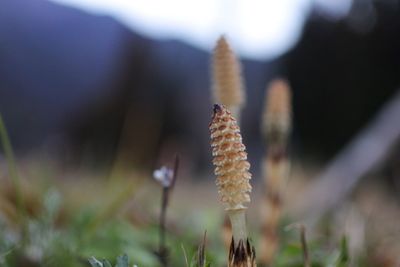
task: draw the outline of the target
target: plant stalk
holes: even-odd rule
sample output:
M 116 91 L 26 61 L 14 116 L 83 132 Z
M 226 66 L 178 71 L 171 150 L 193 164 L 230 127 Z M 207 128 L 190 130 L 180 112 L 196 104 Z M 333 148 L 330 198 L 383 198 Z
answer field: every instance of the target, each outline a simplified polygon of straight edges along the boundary
M 228 210 L 228 214 L 231 222 L 232 229 L 232 233 L 235 244 L 234 245 L 236 249 L 238 245 L 240 240 L 243 240 L 243 242 L 246 242 L 247 238 L 246 220 L 245 215 L 245 209 L 240 209 L 238 210 Z
M 165 232 L 166 232 L 165 228 L 166 215 L 166 211 L 168 204 L 168 194 L 169 188 L 167 187 L 163 187 L 162 194 L 161 206 L 160 217 L 159 226 L 160 224 L 159 233 L 160 237 L 159 250 L 160 255 L 163 255 L 164 252 L 166 247 L 165 242 Z
M 25 219 L 26 215 L 26 211 L 24 205 L 23 196 L 21 190 L 21 184 L 16 165 L 15 158 L 12 147 L 6 127 L 3 119 L 0 113 L 0 137 L 8 167 L 8 172 L 15 191 L 16 199 L 16 205 L 17 209 L 18 219 L 22 226 L 22 232 L 23 240 L 27 231 Z

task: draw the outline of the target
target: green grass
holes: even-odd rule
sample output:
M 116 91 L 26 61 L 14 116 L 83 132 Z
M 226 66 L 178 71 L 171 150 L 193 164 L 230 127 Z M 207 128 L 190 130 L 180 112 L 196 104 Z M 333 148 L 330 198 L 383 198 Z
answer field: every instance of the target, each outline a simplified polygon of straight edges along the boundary
M 9 176 L 13 184 L 13 187 L 15 191 L 17 208 L 18 216 L 21 224 L 25 226 L 25 210 L 23 202 L 23 196 L 21 192 L 21 182 L 19 177 L 15 160 L 14 153 L 12 147 L 4 121 L 0 113 L 0 137 L 3 150 L 7 162 L 8 172 Z
M 16 221 L 2 212 L 0 218 L 0 267 L 33 267 L 37 266 L 50 267 L 80 267 L 84 266 L 101 267 L 126 267 L 135 265 L 139 267 L 155 267 L 162 266 L 159 255 L 159 219 L 147 208 L 149 203 L 142 203 L 135 199 L 137 205 L 144 207 L 141 214 L 134 214 L 132 210 L 126 209 L 127 204 L 135 197 L 139 187 L 146 186 L 140 178 L 134 181 L 118 180 L 114 182 L 93 180 L 92 184 L 76 180 L 74 184 L 58 184 L 51 178 L 49 184 L 43 185 L 35 195 L 39 204 L 38 211 L 29 213 L 28 208 L 32 205 L 24 196 L 27 190 L 36 191 L 41 177 L 20 180 L 11 144 L 3 121 L 0 115 L 0 137 L 7 165 L 8 176 L 12 183 L 15 200 L 9 200 L 18 215 Z M 222 216 L 208 211 L 204 209 L 182 214 L 172 213 L 178 217 L 172 218 L 169 213 L 166 219 L 173 222 L 173 226 L 167 227 L 166 236 L 167 259 L 170 266 L 177 267 L 182 266 L 189 267 L 226 266 L 227 250 L 222 243 L 220 232 Z M 312 267 L 342 267 L 349 266 L 349 257 L 346 237 L 333 248 L 328 236 L 324 239 L 308 241 L 309 252 Z M 303 249 L 298 234 L 294 231 L 289 232 L 281 231 L 281 246 L 273 267 L 297 267 L 304 266 Z M 161 188 L 154 188 L 152 206 L 160 205 Z M 257 243 L 257 229 L 250 229 L 256 246 Z M 68 193 L 68 188 L 82 188 L 80 193 Z M 144 222 L 135 222 L 132 216 L 142 218 Z M 207 240 L 203 240 L 203 231 L 207 231 Z M 22 187 L 22 181 L 30 182 Z M 2 192 L 4 199 L 7 192 Z M 285 225 L 281 224 L 282 231 Z M 76 205 L 71 205 L 72 200 Z
M 58 190 L 53 187 L 48 189 L 42 196 L 41 203 L 41 211 L 36 216 L 27 219 L 28 229 L 26 239 L 23 245 L 18 237 L 19 229 L 8 226 L 3 222 L 0 229 L 0 266 L 10 267 L 29 266 L 56 266 L 60 267 L 99 266 L 126 266 L 126 257 L 130 259 L 131 265 L 144 266 L 161 266 L 157 253 L 159 238 L 157 220 L 143 225 L 137 225 L 129 220 L 126 214 L 121 213 L 113 214 L 108 217 L 102 216 L 95 229 L 93 227 L 93 221 L 97 221 L 99 214 L 103 214 L 103 209 L 93 203 L 83 203 L 78 209 L 71 211 L 67 215 L 62 215 L 66 200 Z M 194 233 L 200 230 L 192 229 L 190 224 L 176 225 L 166 234 L 169 266 L 223 266 L 227 255 L 226 249 L 222 244 L 218 234 L 220 225 L 218 220 L 210 220 L 217 222 L 213 226 L 209 224 L 208 235 L 205 247 L 200 246 L 203 242 L 203 237 Z M 348 260 L 346 242 L 339 243 L 336 249 L 328 250 L 320 243 L 311 241 L 309 245 L 312 262 L 312 266 L 332 266 L 339 267 L 346 266 Z M 302 266 L 303 262 L 301 245 L 296 233 L 289 233 L 284 236 L 283 245 L 274 266 L 278 267 L 282 266 L 293 267 Z M 199 260 L 199 247 L 204 250 L 204 260 Z M 116 258 L 123 254 L 127 256 Z

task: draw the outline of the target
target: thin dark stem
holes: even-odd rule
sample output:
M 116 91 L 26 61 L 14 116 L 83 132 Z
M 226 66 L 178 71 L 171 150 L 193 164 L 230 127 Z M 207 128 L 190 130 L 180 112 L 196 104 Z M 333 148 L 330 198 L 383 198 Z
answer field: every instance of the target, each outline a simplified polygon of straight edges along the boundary
M 160 261 L 163 267 L 169 266 L 168 265 L 168 253 L 166 245 L 166 214 L 169 201 L 169 197 L 171 192 L 175 185 L 177 177 L 179 165 L 179 155 L 176 155 L 175 157 L 172 180 L 170 186 L 164 186 L 162 192 L 161 206 L 159 226 L 159 236 L 160 234 L 159 241 L 159 255 Z
M 304 267 L 309 267 L 311 266 L 310 263 L 309 253 L 307 244 L 305 230 L 306 232 L 305 227 L 306 226 L 302 225 L 300 227 L 300 236 L 303 253 Z
M 168 200 L 169 188 L 167 187 L 163 187 L 162 194 L 161 210 L 160 217 L 160 237 L 159 252 L 161 257 L 164 253 L 166 248 L 165 243 L 165 230 L 166 212 L 168 204 Z
M 199 246 L 198 249 L 198 253 L 197 258 L 198 256 L 197 262 L 198 260 L 198 266 L 201 267 L 205 267 L 206 262 L 205 251 L 206 241 L 207 231 L 205 231 L 202 242 Z
M 171 190 L 174 188 L 177 178 L 179 166 L 179 154 L 176 154 L 175 157 L 173 172 L 173 177 L 170 188 L 171 188 Z
M 304 267 L 309 267 L 312 265 L 311 264 L 308 247 L 307 245 L 306 234 L 306 228 L 303 224 L 299 223 L 294 223 L 285 227 L 286 232 L 287 231 L 290 230 L 295 229 L 299 230 L 300 235 L 300 239 L 303 255 Z

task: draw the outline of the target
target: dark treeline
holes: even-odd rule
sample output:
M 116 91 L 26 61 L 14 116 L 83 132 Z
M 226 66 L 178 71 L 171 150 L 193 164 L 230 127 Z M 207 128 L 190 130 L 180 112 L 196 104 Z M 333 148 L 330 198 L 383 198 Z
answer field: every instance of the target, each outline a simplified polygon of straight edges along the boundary
M 196 49 L 177 41 L 154 41 L 132 32 L 111 18 L 92 15 L 72 8 L 60 6 L 44 1 L 5 0 L 0 3 L 0 110 L 5 118 L 15 147 L 21 154 L 45 147 L 56 148 L 57 155 L 65 162 L 78 162 L 83 158 L 89 158 L 91 162 L 110 162 L 117 156 L 130 163 L 153 165 L 158 155 L 169 148 L 180 151 L 199 166 L 208 166 L 209 152 L 207 128 L 211 113 L 209 68 L 210 54 Z M 259 128 L 260 117 L 266 84 L 277 75 L 287 77 L 294 91 L 294 118 L 295 128 L 293 136 L 294 150 L 303 155 L 314 155 L 328 160 L 361 129 L 398 88 L 400 77 L 400 10 L 396 1 L 371 3 L 366 13 L 364 3 L 369 1 L 355 1 L 348 17 L 340 20 L 331 20 L 317 10 L 313 11 L 306 23 L 300 41 L 292 50 L 279 58 L 269 62 L 244 61 L 244 74 L 248 91 L 248 105 L 244 111 L 242 125 L 244 138 L 254 162 L 263 152 Z

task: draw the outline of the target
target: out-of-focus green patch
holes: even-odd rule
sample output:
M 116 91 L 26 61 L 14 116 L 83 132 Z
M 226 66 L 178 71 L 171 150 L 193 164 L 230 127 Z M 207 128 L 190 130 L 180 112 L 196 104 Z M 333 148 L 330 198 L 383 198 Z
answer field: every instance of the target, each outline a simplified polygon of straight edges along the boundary
M 95 258 L 96 257 L 92 257 L 88 259 L 92 267 L 112 267 L 111 263 L 108 261 L 104 259 L 100 261 Z M 127 255 L 125 254 L 123 255 L 118 257 L 116 263 L 115 267 L 129 267 L 129 259 Z
M 348 252 L 347 241 L 346 237 L 343 237 L 340 244 L 337 249 L 327 249 L 321 241 L 313 241 L 308 244 L 312 267 L 345 267 L 349 265 L 349 257 Z M 274 267 L 303 267 L 304 265 L 303 253 L 300 241 L 285 244 L 279 253 L 276 257 Z

